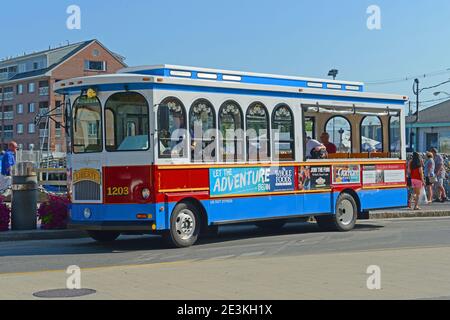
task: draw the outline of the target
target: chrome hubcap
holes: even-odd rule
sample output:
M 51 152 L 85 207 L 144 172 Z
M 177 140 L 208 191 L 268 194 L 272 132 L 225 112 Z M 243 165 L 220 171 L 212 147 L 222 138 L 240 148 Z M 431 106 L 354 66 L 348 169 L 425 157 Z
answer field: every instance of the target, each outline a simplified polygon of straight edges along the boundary
M 348 200 L 342 200 L 338 206 L 337 211 L 337 217 L 338 219 L 342 225 L 347 226 L 351 224 L 353 220 L 354 214 L 354 209 L 352 203 Z
M 182 240 L 189 240 L 193 235 L 196 227 L 195 222 L 194 214 L 189 210 L 182 210 L 178 215 L 176 219 L 176 231 Z

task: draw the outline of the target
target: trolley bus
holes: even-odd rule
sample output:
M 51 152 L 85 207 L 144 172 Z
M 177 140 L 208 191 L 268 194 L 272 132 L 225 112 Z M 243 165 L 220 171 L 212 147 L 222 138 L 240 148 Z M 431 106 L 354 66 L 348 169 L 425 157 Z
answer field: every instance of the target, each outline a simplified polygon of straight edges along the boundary
M 97 241 L 114 241 L 121 233 L 162 234 L 176 247 L 192 246 L 202 234 L 216 232 L 220 224 L 253 223 L 262 228 L 279 228 L 291 220 L 315 217 L 319 226 L 325 230 L 348 231 L 353 229 L 357 220 L 365 217 L 368 210 L 407 206 L 405 131 L 404 107 L 409 97 L 366 92 L 363 83 L 168 65 L 125 68 L 116 74 L 71 79 L 56 83 L 54 92 L 65 96 L 65 112 L 68 136 L 68 186 L 71 199 L 70 227 L 85 230 Z M 324 135 L 336 148 L 323 158 L 312 159 L 306 150 L 309 141 L 319 140 Z

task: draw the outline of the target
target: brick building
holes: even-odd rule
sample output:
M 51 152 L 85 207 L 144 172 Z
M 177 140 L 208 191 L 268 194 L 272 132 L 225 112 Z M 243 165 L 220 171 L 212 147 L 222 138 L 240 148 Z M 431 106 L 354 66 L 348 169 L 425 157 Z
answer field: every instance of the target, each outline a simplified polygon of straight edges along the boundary
M 74 77 L 113 73 L 126 66 L 124 62 L 124 58 L 112 52 L 97 40 L 90 40 L 17 57 L 0 61 L 0 147 L 5 147 L 9 141 L 15 140 L 23 150 L 41 150 L 55 152 L 65 152 L 65 133 L 60 124 L 64 125 L 62 116 L 63 111 L 61 107 L 63 97 L 56 95 L 52 92 L 53 84 L 58 81 Z M 59 108 L 52 114 L 57 121 L 41 121 L 40 125 L 35 125 L 35 118 L 39 113 L 44 114 L 54 108 Z

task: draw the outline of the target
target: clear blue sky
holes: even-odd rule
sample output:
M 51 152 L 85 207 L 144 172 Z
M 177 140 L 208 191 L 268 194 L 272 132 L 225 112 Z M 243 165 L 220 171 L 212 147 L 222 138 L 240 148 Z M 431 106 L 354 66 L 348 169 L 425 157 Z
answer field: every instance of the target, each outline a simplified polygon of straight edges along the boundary
M 129 65 L 167 63 L 260 72 L 319 77 L 325 77 L 330 68 L 338 68 L 340 72 L 339 79 L 363 81 L 397 78 L 450 68 L 450 0 L 417 1 L 397 0 L 347 0 L 343 1 L 327 0 L 220 0 L 120 0 L 70 0 L 45 0 L 24 2 L 5 0 L 1 4 L 2 17 L 0 24 L 2 42 L 0 57 L 10 56 L 54 46 L 67 40 L 72 42 L 97 38 L 111 49 L 125 56 Z M 366 8 L 372 4 L 380 5 L 382 16 L 382 30 L 371 31 L 366 28 Z M 72 4 L 80 5 L 82 12 L 82 29 L 73 31 L 66 28 L 66 8 Z M 412 96 L 412 81 L 385 85 L 367 86 L 370 91 L 393 92 Z M 424 86 L 434 85 L 450 78 L 450 73 L 421 80 Z M 434 98 L 430 92 L 424 95 L 424 100 Z M 441 88 L 450 92 L 450 84 Z

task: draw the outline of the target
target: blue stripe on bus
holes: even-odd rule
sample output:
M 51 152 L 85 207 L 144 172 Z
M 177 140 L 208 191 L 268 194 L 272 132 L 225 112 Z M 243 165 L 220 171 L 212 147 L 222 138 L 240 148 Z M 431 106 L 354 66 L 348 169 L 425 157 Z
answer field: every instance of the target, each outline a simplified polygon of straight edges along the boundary
M 264 96 L 271 97 L 294 98 L 298 99 L 302 98 L 306 99 L 325 100 L 352 102 L 384 104 L 402 105 L 406 104 L 404 100 L 370 98 L 355 97 L 333 96 L 303 93 L 279 92 L 249 89 L 244 89 L 222 88 L 199 86 L 185 85 L 163 84 L 128 83 L 130 84 L 111 84 L 77 87 L 60 90 L 57 92 L 72 93 L 76 93 L 91 87 L 95 87 L 98 91 L 123 91 L 127 90 L 131 91 L 136 90 L 143 90 L 150 89 L 194 92 L 215 93 L 238 95 Z
M 364 86 L 359 84 L 337 83 L 331 83 L 324 79 L 305 80 L 299 79 L 278 78 L 257 76 L 241 75 L 234 75 L 240 77 L 241 81 L 234 81 L 232 82 L 241 83 L 256 84 L 280 86 L 301 87 L 309 88 L 308 83 L 317 83 L 322 85 L 322 89 L 328 89 L 326 85 L 341 85 L 341 91 L 345 91 L 364 92 Z M 156 76 L 161 76 L 177 78 L 194 79 L 200 79 L 198 76 L 198 71 L 185 70 L 161 68 L 161 69 L 140 70 L 138 71 L 129 72 L 129 74 L 138 74 Z M 171 71 L 182 71 L 191 73 L 191 77 L 175 76 L 170 74 Z M 223 81 L 223 75 L 233 75 L 232 73 L 220 73 L 212 71 L 208 72 L 204 72 L 217 75 L 217 81 Z M 358 87 L 358 90 L 347 90 L 346 86 Z
M 224 222 L 283 217 L 320 214 L 335 214 L 335 207 L 339 193 L 319 193 L 317 194 L 298 194 L 274 196 L 249 197 L 229 199 L 204 200 L 202 202 L 208 214 L 209 224 Z M 136 217 L 137 214 L 154 214 L 154 220 L 157 226 L 157 230 L 167 230 L 170 226 L 170 216 L 177 203 L 143 204 L 103 205 L 73 204 L 71 210 L 71 223 L 77 224 L 110 221 L 120 222 L 139 221 Z M 365 190 L 358 191 L 362 210 L 402 207 L 407 207 L 407 188 L 393 189 Z M 87 219 L 83 215 L 85 208 L 89 208 L 92 214 L 91 218 Z M 165 213 L 155 209 L 165 207 Z

